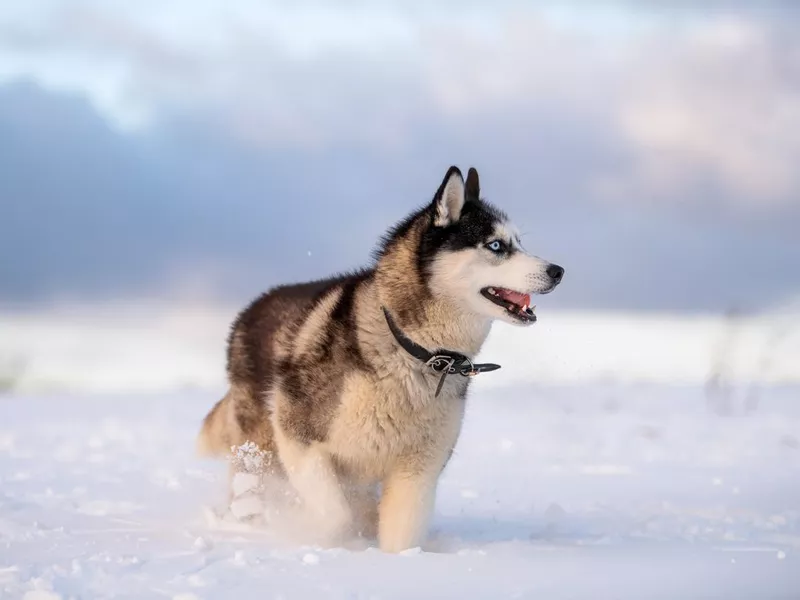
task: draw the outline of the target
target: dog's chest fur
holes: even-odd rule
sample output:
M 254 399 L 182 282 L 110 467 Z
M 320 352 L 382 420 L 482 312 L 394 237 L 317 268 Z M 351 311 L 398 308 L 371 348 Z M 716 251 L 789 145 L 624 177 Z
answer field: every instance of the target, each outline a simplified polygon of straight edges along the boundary
M 344 294 L 341 288 L 333 288 L 324 295 L 298 328 L 283 328 L 275 340 L 275 355 L 283 359 L 276 375 L 275 409 L 279 412 L 278 423 L 301 439 L 321 444 L 354 479 L 379 480 L 398 465 L 412 472 L 420 465 L 445 462 L 456 443 L 461 426 L 468 380 L 459 374 L 448 375 L 440 394 L 434 396 L 440 377 L 419 360 L 402 349 L 391 334 L 374 287 L 367 283 L 354 295 L 351 306 L 353 316 L 348 327 L 330 328 Z M 456 313 L 449 307 L 440 307 L 436 328 L 411 328 L 408 333 L 427 348 L 439 348 L 444 340 L 473 356 L 488 333 L 488 324 L 451 316 Z
M 342 466 L 356 478 L 379 479 L 398 464 L 412 472 L 431 458 L 449 454 L 457 440 L 464 412 L 466 381 L 459 377 L 449 377 L 438 397 L 432 397 L 439 378 L 424 375 L 419 366 L 415 369 L 403 366 L 390 375 L 379 379 L 371 375 L 360 373 L 351 374 L 344 383 L 339 408 L 331 426 L 326 444 Z

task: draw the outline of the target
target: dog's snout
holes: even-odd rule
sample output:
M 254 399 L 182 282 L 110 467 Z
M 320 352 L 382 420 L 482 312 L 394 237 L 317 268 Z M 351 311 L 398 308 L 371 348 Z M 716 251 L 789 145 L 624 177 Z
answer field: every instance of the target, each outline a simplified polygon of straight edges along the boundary
M 556 283 L 560 283 L 564 275 L 564 268 L 555 264 L 551 264 L 547 267 L 546 272 L 551 279 Z

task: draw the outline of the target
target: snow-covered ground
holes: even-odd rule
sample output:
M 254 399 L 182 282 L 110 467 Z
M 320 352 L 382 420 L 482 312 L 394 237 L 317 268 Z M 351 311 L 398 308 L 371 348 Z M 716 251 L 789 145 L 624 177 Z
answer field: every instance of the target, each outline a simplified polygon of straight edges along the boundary
M 487 383 L 503 386 L 531 381 L 561 384 L 604 382 L 640 382 L 702 385 L 713 371 L 720 371 L 724 379 L 741 383 L 800 384 L 800 303 L 783 309 L 731 319 L 722 316 L 610 312 L 557 311 L 547 306 L 539 308 L 540 320 L 530 329 L 497 323 L 483 351 L 483 359 L 502 364 L 503 369 L 492 376 Z M 46 311 L 0 311 L 0 386 L 23 392 L 91 392 L 100 393 L 177 391 L 220 386 L 224 383 L 225 337 L 239 306 L 217 306 L 209 304 L 137 302 L 91 306 L 66 306 Z
M 728 321 L 723 318 L 562 313 L 540 310 L 541 321 L 527 331 L 501 326 L 492 335 L 481 358 L 502 363 L 503 369 L 476 379 L 457 453 L 442 477 L 430 541 L 420 550 L 397 556 L 383 555 L 370 544 L 334 549 L 319 548 L 290 514 L 273 528 L 237 528 L 209 518 L 210 511 L 224 508 L 226 465 L 193 457 L 194 438 L 202 418 L 223 392 L 224 336 L 233 311 L 187 306 L 173 310 L 139 308 L 3 314 L 0 318 L 0 419 L 0 598 L 258 598 L 281 599 L 506 598 L 767 599 L 800 597 L 800 334 L 790 313 Z M 713 373 L 720 377 L 712 387 L 704 385 Z
M 798 598 L 800 585 L 800 387 L 761 387 L 757 403 L 739 404 L 724 417 L 707 405 L 702 388 L 655 385 L 492 386 L 476 382 L 457 452 L 442 478 L 431 539 L 422 550 L 391 557 L 371 548 L 323 549 L 291 535 L 291 529 L 235 529 L 207 519 L 206 510 L 224 504 L 225 465 L 194 458 L 193 441 L 199 422 L 216 397 L 213 393 L 106 395 L 0 395 L 0 598 L 267 598 L 271 599 L 318 598 L 664 598 L 753 598 Z

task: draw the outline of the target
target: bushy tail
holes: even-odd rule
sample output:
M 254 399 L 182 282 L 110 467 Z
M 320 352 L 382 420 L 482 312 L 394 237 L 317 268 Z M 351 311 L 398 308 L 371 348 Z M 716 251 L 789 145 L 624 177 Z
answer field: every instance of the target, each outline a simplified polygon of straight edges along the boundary
M 230 431 L 232 411 L 232 403 L 231 396 L 229 392 L 225 397 L 216 403 L 204 420 L 196 441 L 196 450 L 198 455 L 202 457 L 220 457 L 230 453 L 233 440 L 232 431 Z

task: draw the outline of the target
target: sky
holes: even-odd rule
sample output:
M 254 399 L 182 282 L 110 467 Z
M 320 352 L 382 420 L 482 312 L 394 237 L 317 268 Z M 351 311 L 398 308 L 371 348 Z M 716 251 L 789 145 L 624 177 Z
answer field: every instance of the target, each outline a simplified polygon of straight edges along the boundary
M 479 169 L 484 195 L 512 216 L 529 251 L 563 265 L 568 273 L 551 306 L 588 309 L 711 311 L 767 309 L 800 299 L 800 6 L 791 2 L 563 2 L 283 1 L 29 0 L 0 6 L 0 303 L 26 306 L 56 302 L 192 296 L 240 302 L 279 282 L 311 279 L 364 265 L 383 230 L 431 198 L 450 164 Z

